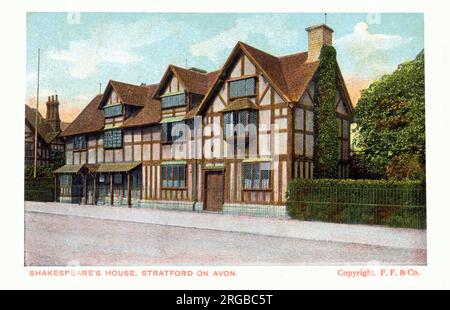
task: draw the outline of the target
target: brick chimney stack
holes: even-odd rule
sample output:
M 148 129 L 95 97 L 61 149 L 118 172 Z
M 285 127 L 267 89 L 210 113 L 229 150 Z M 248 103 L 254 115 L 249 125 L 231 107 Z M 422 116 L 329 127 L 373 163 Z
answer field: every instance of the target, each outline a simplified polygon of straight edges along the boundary
M 308 57 L 307 62 L 311 62 L 319 60 L 320 51 L 323 45 L 332 45 L 332 34 L 334 31 L 333 29 L 324 24 L 320 24 L 322 25 L 312 26 L 305 29 L 308 33 Z
M 52 127 L 53 131 L 60 131 L 60 123 L 61 123 L 59 115 L 59 106 L 58 95 L 50 95 L 52 96 L 48 96 L 48 100 L 46 103 L 47 110 L 46 113 L 46 120 L 51 127 Z

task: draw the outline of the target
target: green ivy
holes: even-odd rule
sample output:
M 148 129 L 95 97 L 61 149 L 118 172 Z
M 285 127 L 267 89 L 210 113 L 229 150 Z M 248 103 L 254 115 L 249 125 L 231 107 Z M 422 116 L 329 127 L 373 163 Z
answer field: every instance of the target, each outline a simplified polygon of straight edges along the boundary
M 314 99 L 315 111 L 315 119 L 314 124 L 315 128 L 314 151 L 314 178 L 338 178 L 338 164 L 339 160 L 338 156 L 338 124 L 336 121 L 336 83 L 337 73 L 336 50 L 331 46 L 323 45 L 319 58 L 320 64 L 319 63 L 315 101 Z

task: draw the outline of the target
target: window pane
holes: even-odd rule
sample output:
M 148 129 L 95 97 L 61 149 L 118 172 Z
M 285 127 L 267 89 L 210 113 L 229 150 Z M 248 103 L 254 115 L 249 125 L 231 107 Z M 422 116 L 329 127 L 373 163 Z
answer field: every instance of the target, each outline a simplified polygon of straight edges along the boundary
M 120 129 L 118 130 L 109 130 L 104 132 L 103 138 L 104 148 L 118 148 L 122 147 L 122 130 Z
M 104 116 L 107 117 L 112 117 L 122 115 L 123 113 L 122 105 L 118 105 L 110 107 L 105 107 L 104 110 Z
M 224 125 L 224 136 L 227 137 L 231 137 L 233 134 L 233 124 L 232 115 L 234 115 L 230 112 L 228 112 L 224 114 L 224 121 L 223 119 Z
M 232 98 L 246 96 L 254 95 L 255 93 L 255 79 L 253 78 L 247 78 L 249 79 L 244 79 L 233 81 L 231 81 L 229 85 L 230 87 L 230 97 Z
M 162 166 L 162 185 L 163 187 L 167 187 L 167 166 Z
M 270 172 L 270 163 L 261 163 L 261 188 L 265 189 L 269 188 Z
M 76 136 L 74 139 L 74 149 L 82 149 L 86 148 L 86 141 L 85 136 Z
M 179 175 L 180 187 L 185 187 L 185 166 L 179 166 Z
M 168 166 L 167 169 L 167 186 L 169 187 L 173 187 L 173 166 Z
M 244 163 L 245 177 L 244 188 L 248 189 L 251 188 L 251 179 L 252 173 L 251 168 L 251 164 L 247 164 L 249 163 L 245 164 Z
M 183 94 L 179 94 L 170 96 L 162 97 L 161 101 L 162 105 L 162 108 L 169 108 L 176 107 L 180 106 L 185 105 L 186 100 L 185 99 L 185 93 L 181 93 Z
M 245 94 L 248 95 L 253 95 L 255 92 L 255 80 L 254 78 L 250 78 L 245 80 Z
M 120 174 L 114 174 L 113 180 L 114 184 L 122 184 L 122 175 Z
M 257 124 L 257 111 L 250 111 L 249 123 L 255 125 Z
M 260 168 L 259 163 L 255 163 L 253 167 L 253 188 L 258 189 L 260 188 Z
M 179 187 L 179 171 L 178 166 L 173 166 L 173 176 L 174 174 L 173 178 L 174 180 L 173 187 Z

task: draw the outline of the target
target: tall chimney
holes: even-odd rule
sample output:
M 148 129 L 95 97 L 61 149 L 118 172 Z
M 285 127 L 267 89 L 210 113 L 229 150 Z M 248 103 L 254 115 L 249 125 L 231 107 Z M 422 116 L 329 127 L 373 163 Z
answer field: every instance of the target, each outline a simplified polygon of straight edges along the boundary
M 61 130 L 60 127 L 60 123 L 61 123 L 59 115 L 59 106 L 58 95 L 54 96 L 54 95 L 50 96 L 49 95 L 49 99 L 46 104 L 47 109 L 46 114 L 46 119 L 47 123 L 51 126 L 53 131 L 58 132 Z
M 308 55 L 307 62 L 311 62 L 316 61 L 319 59 L 320 52 L 323 45 L 332 45 L 332 34 L 334 31 L 333 29 L 324 24 L 320 24 L 322 25 L 312 26 L 305 29 L 308 33 Z

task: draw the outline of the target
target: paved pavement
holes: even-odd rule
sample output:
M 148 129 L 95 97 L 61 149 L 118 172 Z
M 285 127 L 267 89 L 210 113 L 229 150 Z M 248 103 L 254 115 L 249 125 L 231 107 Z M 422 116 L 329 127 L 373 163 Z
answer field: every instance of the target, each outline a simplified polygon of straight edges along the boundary
M 152 224 L 223 231 L 228 232 L 237 232 L 280 237 L 295 238 L 308 240 L 351 243 L 409 249 L 426 249 L 426 230 L 394 228 L 378 226 L 338 224 L 317 222 L 308 222 L 293 220 L 270 218 L 264 218 L 207 213 L 200 213 L 188 211 L 173 211 L 149 209 L 144 209 L 102 206 L 83 206 L 71 204 L 54 203 L 25 202 L 25 211 L 53 214 L 77 216 L 100 219 L 114 220 Z
M 426 265 L 426 250 L 422 249 L 395 248 L 351 243 L 311 240 L 287 237 L 279 237 L 256 234 L 153 224 L 131 221 L 122 221 L 66 215 L 51 214 L 43 212 L 25 211 L 25 265 L 30 266 L 38 266 L 95 265 L 99 266 L 114 265 L 283 265 L 361 265 L 370 264 L 393 265 Z M 141 215 L 148 213 L 137 213 Z

